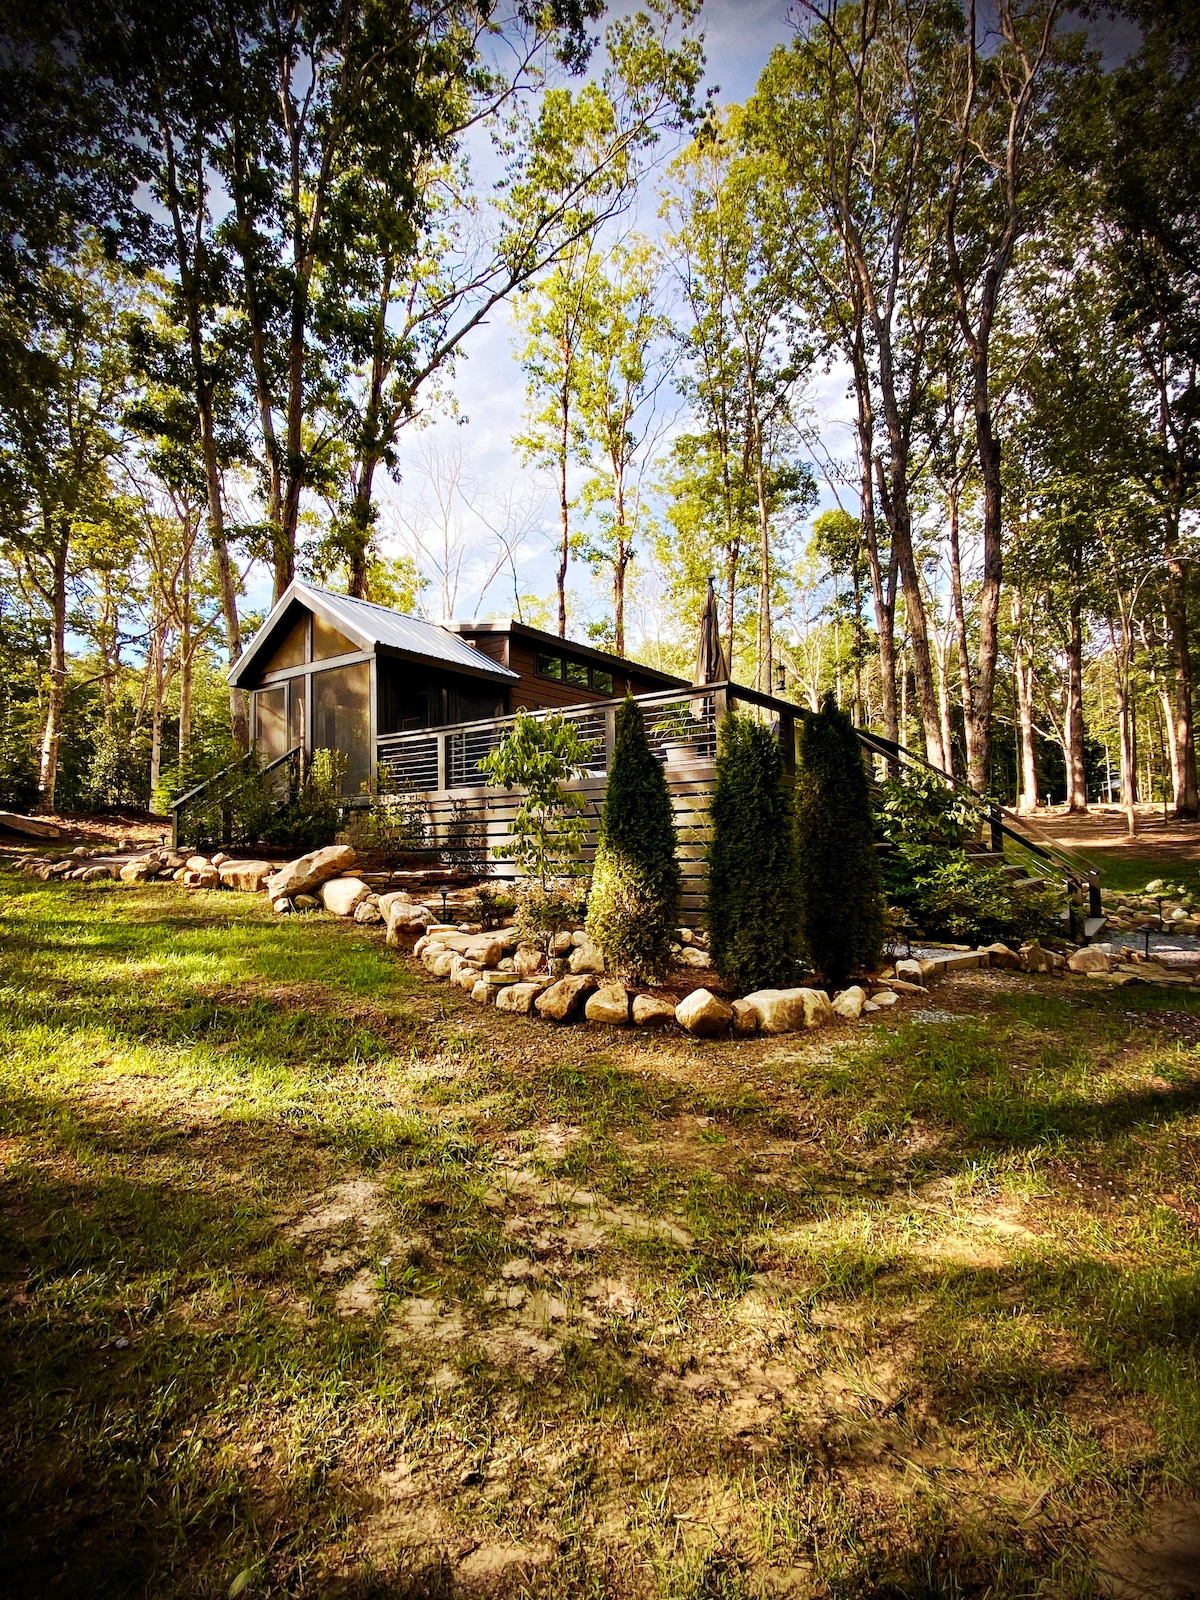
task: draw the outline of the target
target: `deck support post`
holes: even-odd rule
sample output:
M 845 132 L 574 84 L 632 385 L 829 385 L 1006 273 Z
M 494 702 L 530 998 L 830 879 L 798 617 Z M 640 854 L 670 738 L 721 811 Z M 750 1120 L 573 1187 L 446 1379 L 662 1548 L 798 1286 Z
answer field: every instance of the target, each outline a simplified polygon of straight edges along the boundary
M 447 750 L 446 745 L 447 735 L 439 732 L 436 736 L 437 764 L 437 771 L 436 786 L 439 791 L 445 791 L 447 787 Z

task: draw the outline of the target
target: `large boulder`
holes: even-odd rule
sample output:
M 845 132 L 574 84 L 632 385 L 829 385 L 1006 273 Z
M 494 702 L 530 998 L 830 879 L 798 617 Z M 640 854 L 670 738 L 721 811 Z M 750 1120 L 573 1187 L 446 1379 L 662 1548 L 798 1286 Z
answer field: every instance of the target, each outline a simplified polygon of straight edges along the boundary
M 393 948 L 414 949 L 424 939 L 426 929 L 432 920 L 432 915 L 425 906 L 414 904 L 406 898 L 401 899 L 388 895 L 380 898 L 380 909 L 384 916 L 387 928 L 386 943 Z
M 1062 955 L 1046 950 L 1036 942 L 1022 947 L 1020 954 L 1022 969 L 1028 972 L 1040 972 L 1051 973 L 1061 969 L 1065 963 Z
M 985 950 L 989 957 L 990 966 L 997 969 L 1020 970 L 1021 964 L 1021 958 L 1019 954 L 1002 942 L 997 942 L 981 948 L 981 952 Z
M 540 970 L 543 964 L 543 951 L 531 945 L 524 944 L 517 947 L 514 957 L 514 968 L 521 976 L 526 977 Z
M 324 909 L 335 916 L 352 917 L 358 906 L 368 898 L 371 892 L 369 887 L 362 879 L 354 877 L 337 877 L 323 882 L 319 892 Z
M 733 1017 L 732 1022 L 734 1034 L 745 1035 L 752 1035 L 756 1033 L 758 1028 L 758 1014 L 755 1006 L 742 997 L 732 1002 Z
M 604 984 L 588 997 L 585 1007 L 585 1017 L 590 1022 L 618 1025 L 626 1025 L 630 1019 L 630 1001 L 628 992 L 622 984 Z
M 569 972 L 574 975 L 586 974 L 601 975 L 605 972 L 605 961 L 602 951 L 591 939 L 585 936 L 582 941 L 572 947 L 568 959 Z
M 632 1018 L 635 1025 L 643 1027 L 661 1026 L 675 1019 L 675 1005 L 656 996 L 644 995 L 636 995 L 632 1003 Z
M 140 883 L 148 881 L 156 869 L 151 863 L 144 861 L 132 861 L 123 865 L 120 869 L 119 877 L 121 882 L 130 883 Z M 53 868 L 47 868 L 46 873 L 47 879 L 53 872 Z M 204 865 L 206 870 L 211 870 L 206 861 Z M 193 875 L 198 878 L 198 873 Z
M 710 964 L 710 959 L 706 951 L 693 944 L 684 946 L 674 954 L 673 958 L 677 965 L 695 968 L 708 968 Z
M 747 1004 L 754 1008 L 760 1029 L 767 1034 L 781 1034 L 819 1027 L 831 1020 L 833 1013 L 829 1000 L 823 991 L 802 987 L 786 989 L 769 989 L 755 992 L 745 997 Z
M 505 986 L 497 992 L 495 1004 L 496 1009 L 521 1014 L 528 1014 L 536 998 L 542 993 L 544 985 L 536 983 L 520 982 Z
M 676 1019 L 685 1030 L 694 1036 L 709 1037 L 719 1034 L 727 1029 L 733 1017 L 733 1008 L 706 989 L 702 988 L 692 992 L 676 1006 Z
M 860 985 L 853 985 L 840 992 L 831 1004 L 833 1013 L 844 1020 L 856 1021 L 861 1017 L 863 1006 L 868 997 L 866 992 Z
M 378 924 L 383 922 L 383 916 L 376 902 L 372 898 L 359 903 L 354 912 L 354 920 L 361 924 Z
M 63 832 L 58 826 L 44 820 L 6 811 L 0 811 L 0 829 L 35 838 L 56 839 L 63 837 Z
M 349 872 L 356 862 L 356 852 L 349 845 L 331 845 L 309 853 L 287 864 L 269 877 L 266 886 L 273 899 L 289 898 L 301 893 L 312 892 L 329 880 Z
M 223 886 L 232 890 L 254 893 L 261 892 L 273 870 L 272 863 L 260 860 L 225 860 L 218 868 L 220 881 Z
M 1106 973 L 1111 970 L 1111 959 L 1103 950 L 1092 947 L 1084 947 L 1072 953 L 1067 963 L 1069 970 L 1076 973 Z
M 481 968 L 494 968 L 504 956 L 504 944 L 501 938 L 488 931 L 470 938 L 462 954 Z
M 596 986 L 594 976 L 581 974 L 564 977 L 549 986 L 535 1001 L 535 1007 L 544 1018 L 558 1022 L 570 1022 L 578 1012 L 584 999 Z

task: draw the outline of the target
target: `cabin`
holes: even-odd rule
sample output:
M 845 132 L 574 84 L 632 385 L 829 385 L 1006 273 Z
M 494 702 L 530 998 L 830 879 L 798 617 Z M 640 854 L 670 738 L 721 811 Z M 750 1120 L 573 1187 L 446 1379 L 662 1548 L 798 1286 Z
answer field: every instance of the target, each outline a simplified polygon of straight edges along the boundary
M 272 761 L 294 750 L 336 749 L 346 758 L 345 795 L 361 794 L 399 735 L 495 721 L 520 709 L 543 710 L 599 704 L 630 694 L 640 696 L 685 687 L 684 680 L 514 621 L 455 622 L 439 626 L 368 601 L 336 594 L 297 580 L 288 586 L 231 672 L 228 681 L 249 694 L 251 737 L 260 760 Z M 440 774 L 435 763 L 419 787 L 446 788 L 444 757 Z

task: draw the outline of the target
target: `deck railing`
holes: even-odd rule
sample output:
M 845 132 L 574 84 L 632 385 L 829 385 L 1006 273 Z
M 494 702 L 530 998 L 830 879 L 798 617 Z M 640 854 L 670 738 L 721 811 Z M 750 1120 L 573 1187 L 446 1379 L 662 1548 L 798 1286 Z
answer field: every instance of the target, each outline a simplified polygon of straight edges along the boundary
M 376 763 L 383 783 L 397 791 L 445 791 L 482 786 L 487 782 L 479 764 L 503 739 L 516 720 L 517 715 L 383 736 L 376 742 Z M 795 750 L 791 723 L 798 708 L 731 683 L 680 688 L 636 697 L 642 709 L 651 748 L 669 765 L 683 765 L 715 761 L 717 727 L 727 708 L 734 704 L 766 711 L 786 725 L 781 738 L 786 752 Z M 585 770 L 587 776 L 603 777 L 610 768 L 614 746 L 616 712 L 623 701 L 616 699 L 585 705 L 529 712 L 538 720 L 559 715 L 576 726 L 582 739 L 593 747 Z

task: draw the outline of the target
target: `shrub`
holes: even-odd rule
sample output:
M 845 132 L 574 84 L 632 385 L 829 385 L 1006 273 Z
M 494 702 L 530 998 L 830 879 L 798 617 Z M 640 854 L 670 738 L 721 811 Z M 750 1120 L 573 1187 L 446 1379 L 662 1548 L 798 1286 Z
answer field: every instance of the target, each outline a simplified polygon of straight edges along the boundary
M 386 794 L 381 787 L 380 797 L 367 807 L 356 807 L 349 814 L 344 832 L 346 841 L 361 853 L 374 852 L 389 866 L 401 864 L 411 853 L 423 851 L 427 844 L 429 829 L 424 809 L 408 786 L 408 790 Z
M 499 746 L 478 763 L 492 784 L 519 788 L 525 791 L 509 828 L 509 842 L 493 847 L 496 857 L 515 860 L 524 875 L 536 879 L 544 890 L 559 879 L 586 875 L 587 867 L 579 858 L 587 829 L 584 796 L 564 789 L 563 784 L 585 768 L 595 747 L 594 742 L 581 739 L 575 724 L 556 714 L 540 720 L 522 710 Z
M 929 773 L 911 773 L 888 780 L 883 786 L 878 815 L 879 834 L 887 846 L 882 858 L 882 883 L 888 901 L 927 936 L 987 942 L 1045 936 L 1061 931 L 1062 894 L 1053 890 L 1035 891 L 1018 890 L 1001 867 L 970 862 L 964 846 L 974 831 L 977 815 L 972 806 Z
M 859 740 L 848 716 L 827 693 L 819 712 L 801 721 L 796 784 L 797 833 L 800 861 L 802 941 L 810 963 L 823 978 L 838 985 L 852 972 L 877 966 L 883 940 L 883 903 L 868 780 Z
M 771 729 L 730 712 L 720 726 L 713 795 L 707 909 L 710 953 L 724 983 L 743 992 L 765 987 L 786 986 L 795 980 L 799 953 L 799 873 L 791 796 L 785 782 L 782 752 Z
M 319 750 L 314 752 L 303 778 L 296 783 L 291 765 L 265 773 L 253 762 L 228 775 L 227 783 L 214 782 L 199 803 L 185 808 L 180 817 L 180 843 L 200 849 L 228 843 L 240 848 L 260 843 L 282 846 L 300 853 L 332 842 L 341 822 L 341 790 L 347 760 L 339 751 Z
M 680 917 L 681 877 L 676 853 L 677 841 L 665 775 L 647 740 L 641 707 L 628 696 L 616 713 L 615 747 L 601 815 L 587 919 L 587 929 L 606 957 L 606 965 L 619 976 L 636 978 L 661 975 L 669 966 L 671 937 Z
M 553 947 L 557 937 L 576 928 L 584 919 L 586 911 L 586 893 L 580 881 L 562 880 L 545 885 L 534 878 L 519 887 L 517 901 L 516 929 L 520 941 L 541 948 L 549 970 L 554 952 Z

